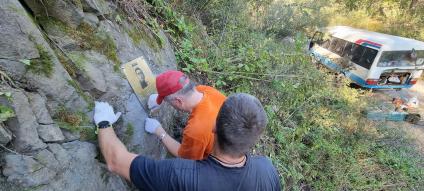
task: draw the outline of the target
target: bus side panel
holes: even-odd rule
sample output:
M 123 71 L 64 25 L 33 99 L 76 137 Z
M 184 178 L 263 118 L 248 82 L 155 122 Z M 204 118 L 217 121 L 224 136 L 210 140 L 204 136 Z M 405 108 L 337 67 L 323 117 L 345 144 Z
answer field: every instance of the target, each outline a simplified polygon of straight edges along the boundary
M 347 70 L 343 68 L 338 64 L 333 61 L 334 60 L 342 58 L 338 55 L 330 51 L 318 46 L 314 46 L 311 50 L 312 55 L 324 65 L 330 69 L 339 73 L 343 74 L 355 82 L 359 84 L 357 85 L 365 84 L 365 80 L 364 80 L 368 73 L 368 70 L 362 67 L 351 62 L 349 62 L 355 66 L 355 70 Z
M 394 85 L 386 86 L 388 85 L 383 86 L 379 85 L 368 85 L 366 82 L 367 76 L 374 75 L 376 75 L 380 72 L 376 72 L 372 73 L 367 71 L 370 71 L 358 65 L 354 64 L 356 69 L 354 70 L 348 71 L 350 70 L 345 70 L 339 65 L 331 60 L 331 58 L 333 59 L 339 56 L 323 48 L 318 46 L 314 46 L 311 50 L 310 49 L 311 53 L 317 60 L 328 68 L 332 70 L 337 72 L 342 73 L 347 77 L 360 86 L 365 88 L 376 89 L 384 89 L 395 88 L 393 89 L 402 88 L 409 88 L 413 86 L 409 84 L 399 85 Z M 375 67 L 374 65 L 371 69 Z
M 412 78 L 420 78 L 423 73 L 423 70 L 417 70 L 412 73 Z

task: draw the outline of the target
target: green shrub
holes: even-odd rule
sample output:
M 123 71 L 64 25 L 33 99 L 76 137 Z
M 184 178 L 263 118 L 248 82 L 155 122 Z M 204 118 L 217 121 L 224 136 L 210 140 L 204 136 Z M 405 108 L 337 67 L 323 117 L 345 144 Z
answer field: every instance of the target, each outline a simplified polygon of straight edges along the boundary
M 269 124 L 264 135 L 252 150 L 253 153 L 269 156 L 278 170 L 284 190 L 378 190 L 395 189 L 420 190 L 424 187 L 422 178 L 424 170 L 423 159 L 418 156 L 404 136 L 393 136 L 399 134 L 382 125 L 377 125 L 363 118 L 361 111 L 368 107 L 368 92 L 349 88 L 347 79 L 339 83 L 334 80 L 333 76 L 317 69 L 304 49 L 307 42 L 304 33 L 325 23 L 325 17 L 318 19 L 321 7 L 334 4 L 322 2 L 306 1 L 291 4 L 282 2 L 281 6 L 268 1 L 215 0 L 187 1 L 171 1 L 170 4 L 158 0 L 151 3 L 153 14 L 163 19 L 159 23 L 166 29 L 171 30 L 170 35 L 175 41 L 175 50 L 179 68 L 189 73 L 191 77 L 208 85 L 215 86 L 225 93 L 244 92 L 252 94 L 259 98 L 265 107 L 269 120 Z M 290 44 L 283 44 L 279 39 L 289 34 L 295 41 Z M 181 13 L 169 13 L 171 4 Z M 405 143 L 394 146 L 388 143 L 395 140 Z M 282 11 L 274 15 L 268 15 L 273 11 Z M 270 19 L 267 25 L 263 23 L 264 19 Z M 183 26 L 176 31 L 176 25 Z M 183 19 L 179 19 L 181 15 L 185 15 Z

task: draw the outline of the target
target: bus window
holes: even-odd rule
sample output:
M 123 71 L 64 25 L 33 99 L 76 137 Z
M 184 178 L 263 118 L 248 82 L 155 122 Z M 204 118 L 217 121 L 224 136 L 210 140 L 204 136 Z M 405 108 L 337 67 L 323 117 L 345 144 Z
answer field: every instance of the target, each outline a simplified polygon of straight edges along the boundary
M 342 56 L 344 48 L 345 48 L 346 42 L 345 40 L 339 39 L 337 40 L 337 44 L 335 48 L 334 52 L 340 56 Z
M 424 65 L 424 50 L 418 50 L 417 52 L 416 50 L 417 57 L 415 62 L 415 60 L 411 60 L 410 57 L 411 51 L 386 51 L 382 52 L 382 55 L 377 66 L 382 67 L 394 67 L 411 66 L 415 66 L 415 65 L 419 66 Z
M 325 33 L 323 33 L 322 39 L 320 40 L 322 40 L 320 44 L 319 45 L 324 48 L 327 49 L 328 49 L 329 45 L 330 47 L 331 41 L 331 36 L 329 34 Z
M 366 47 L 365 50 L 365 51 L 358 64 L 363 67 L 367 69 L 370 69 L 371 66 L 374 61 L 375 58 L 378 52 L 377 50 L 370 48 Z
M 353 49 L 354 45 L 354 43 L 348 42 L 347 42 L 342 54 L 342 57 L 347 57 L 352 58 Z
M 339 41 L 339 39 L 334 37 L 333 37 L 331 41 L 331 45 L 326 49 L 330 50 L 330 51 L 335 53 L 336 48 Z
M 366 48 L 362 46 L 357 44 L 354 44 L 353 48 L 352 49 L 352 62 L 353 62 L 359 65 L 359 62 L 364 52 L 365 49 Z

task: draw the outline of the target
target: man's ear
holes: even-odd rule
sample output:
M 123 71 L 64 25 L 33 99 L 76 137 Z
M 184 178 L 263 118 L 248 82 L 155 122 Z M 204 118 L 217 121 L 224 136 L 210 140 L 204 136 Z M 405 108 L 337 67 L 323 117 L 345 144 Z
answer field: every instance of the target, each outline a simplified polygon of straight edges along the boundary
M 171 98 L 173 99 L 168 102 L 173 106 L 177 108 L 180 108 L 182 104 L 182 102 L 181 98 L 175 97 L 173 98 Z

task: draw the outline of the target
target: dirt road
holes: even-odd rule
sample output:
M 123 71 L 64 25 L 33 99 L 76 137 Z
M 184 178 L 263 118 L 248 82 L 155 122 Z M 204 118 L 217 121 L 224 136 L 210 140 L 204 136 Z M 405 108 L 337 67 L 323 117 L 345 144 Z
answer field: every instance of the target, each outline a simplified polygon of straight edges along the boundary
M 409 89 L 404 89 L 399 91 L 393 90 L 385 90 L 375 91 L 373 96 L 377 97 L 383 101 L 389 101 L 395 97 L 411 98 L 417 96 L 419 103 L 419 108 L 415 111 L 421 115 L 421 120 L 424 120 L 424 81 L 420 80 L 416 85 Z M 424 154 L 424 121 L 420 121 L 419 125 L 414 125 L 409 123 L 403 122 L 398 122 L 390 123 L 400 128 L 405 131 L 408 136 L 414 141 L 417 146 L 417 150 Z

